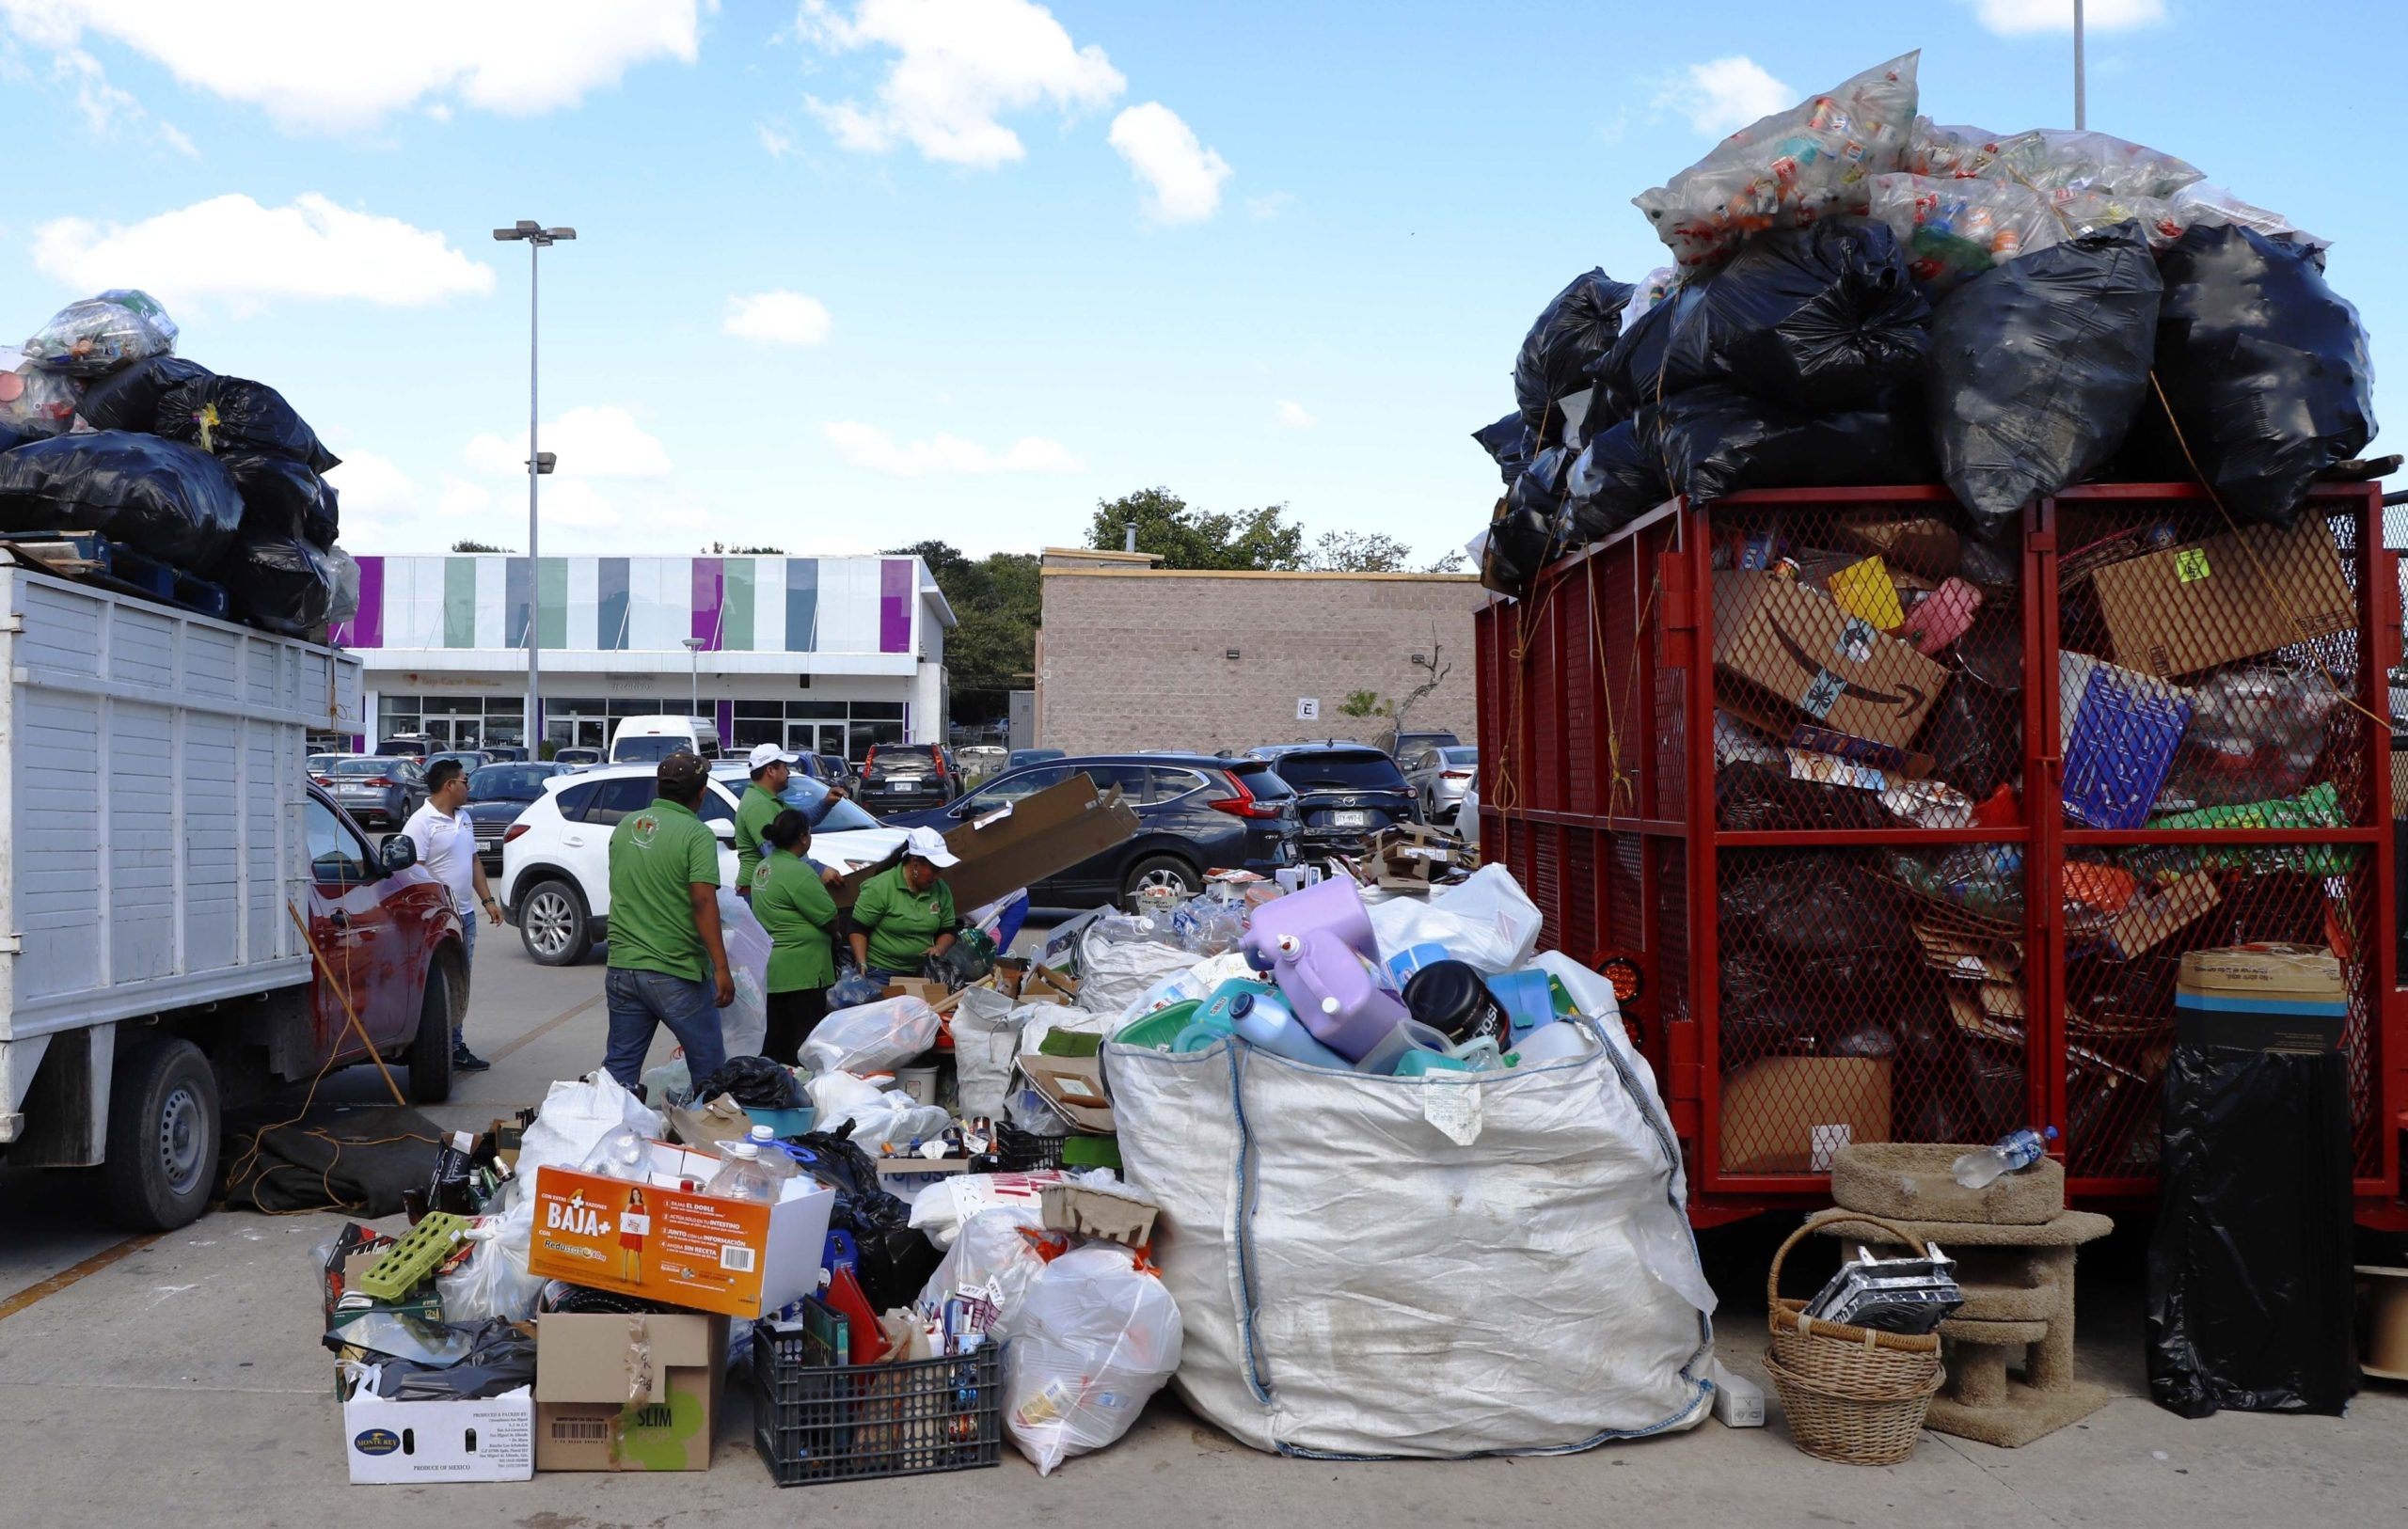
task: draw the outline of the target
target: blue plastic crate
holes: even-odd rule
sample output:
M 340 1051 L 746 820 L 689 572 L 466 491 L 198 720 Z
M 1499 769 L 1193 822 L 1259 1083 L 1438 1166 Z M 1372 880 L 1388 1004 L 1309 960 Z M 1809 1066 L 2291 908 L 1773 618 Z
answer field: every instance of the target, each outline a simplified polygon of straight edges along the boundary
M 2061 696 L 2061 706 L 2073 716 L 2064 748 L 2063 805 L 2069 817 L 2095 829 L 2129 829 L 2143 827 L 2169 772 L 2194 708 L 2190 692 L 2153 677 L 2094 660 L 2061 666 L 2061 689 L 2082 676 L 2080 696 Z

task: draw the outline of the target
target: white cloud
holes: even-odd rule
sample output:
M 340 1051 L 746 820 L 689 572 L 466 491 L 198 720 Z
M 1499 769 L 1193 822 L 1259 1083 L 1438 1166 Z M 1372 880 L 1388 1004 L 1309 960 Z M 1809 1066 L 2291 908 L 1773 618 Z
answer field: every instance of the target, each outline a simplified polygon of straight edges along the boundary
M 756 133 L 764 150 L 773 158 L 783 158 L 797 150 L 798 144 L 792 136 L 767 123 L 756 124 Z
M 447 518 L 466 518 L 484 515 L 492 512 L 495 500 L 493 492 L 482 484 L 446 476 L 435 506 L 436 514 Z
M 1276 421 L 1283 427 L 1295 430 L 1308 430 L 1319 424 L 1317 418 L 1298 402 L 1281 399 L 1276 405 Z
M 730 298 L 721 328 L 724 334 L 763 345 L 811 346 L 825 342 L 832 331 L 832 317 L 824 305 L 815 298 L 784 289 Z
M 1746 55 L 1732 55 L 1688 66 L 1681 79 L 1665 87 L 1655 99 L 1656 107 L 1674 109 L 1687 117 L 1697 132 L 1721 136 L 1803 100 L 1803 93 L 1782 82 Z
M 925 441 L 898 442 L 885 430 L 857 421 L 834 421 L 824 424 L 823 431 L 846 462 L 855 466 L 897 477 L 1016 473 L 1076 473 L 1085 470 L 1083 463 L 1059 442 L 1040 437 L 1023 437 L 1000 454 L 958 437 L 941 434 Z
M 1285 191 L 1275 191 L 1265 195 L 1248 198 L 1244 205 L 1248 216 L 1258 221 L 1269 220 L 1276 217 L 1287 208 L 1295 204 L 1297 199 L 1292 194 Z
M 594 479 L 657 479 L 669 477 L 673 466 L 663 442 L 642 428 L 627 409 L 615 405 L 576 406 L 541 427 L 538 449 L 558 454 L 558 468 L 542 489 L 547 505 L 556 485 L 564 487 L 569 481 Z M 478 434 L 468 442 L 465 454 L 471 467 L 492 478 L 525 480 L 528 450 L 525 431 L 507 436 L 489 433 Z
M 100 61 L 82 49 L 69 48 L 53 56 L 53 81 L 73 87 L 77 107 L 94 135 L 107 139 L 124 132 L 150 138 L 187 157 L 198 157 L 198 150 L 188 136 L 171 123 L 154 118 L 133 94 L 111 84 Z
M 421 0 L 410 5 L 328 3 L 325 0 L 246 0 L 230 22 L 223 8 L 147 0 L 0 0 L 0 14 L 25 41 L 57 50 L 77 47 L 89 36 L 111 39 L 162 65 L 187 86 L 260 107 L 289 129 L 349 132 L 370 128 L 394 110 L 452 101 L 500 115 L 533 115 L 576 103 L 589 91 L 615 85 L 632 66 L 663 56 L 692 63 L 698 51 L 698 0 Z
M 267 209 L 245 195 L 225 195 L 134 224 L 103 226 L 78 217 L 58 218 L 37 227 L 31 253 L 41 271 L 81 290 L 136 285 L 165 298 L 215 299 L 243 309 L 275 298 L 362 300 L 388 306 L 422 306 L 463 294 L 490 293 L 496 281 L 493 269 L 450 245 L 441 233 L 340 206 L 321 195 L 304 194 L 288 206 Z
M 1067 114 L 1107 106 L 1127 85 L 1099 46 L 1078 47 L 1048 9 L 1031 0 L 858 0 L 849 17 L 829 0 L 802 0 L 797 21 L 798 35 L 831 54 L 879 47 L 897 55 L 870 105 L 807 98 L 807 103 L 845 149 L 882 153 L 907 142 L 927 159 L 984 168 L 1022 159 L 1026 151 L 1019 136 L 998 118 L 1047 102 Z
M 2073 0 L 1972 0 L 1979 24 L 1995 34 L 2012 36 L 2049 32 L 2071 33 L 2073 23 Z M 2160 23 L 2167 19 L 2163 0 L 2085 0 L 2084 26 L 2091 33 L 2128 30 Z
M 412 526 L 423 509 L 423 494 L 418 482 L 387 456 L 345 448 L 341 464 L 326 475 L 327 481 L 337 490 L 344 543 L 376 539 Z
M 1112 124 L 1108 139 L 1149 190 L 1146 203 L 1149 215 L 1163 223 L 1195 222 L 1211 217 L 1219 206 L 1222 183 L 1232 172 L 1219 152 L 1202 146 L 1195 132 L 1175 113 L 1159 102 L 1147 102 L 1122 111 Z

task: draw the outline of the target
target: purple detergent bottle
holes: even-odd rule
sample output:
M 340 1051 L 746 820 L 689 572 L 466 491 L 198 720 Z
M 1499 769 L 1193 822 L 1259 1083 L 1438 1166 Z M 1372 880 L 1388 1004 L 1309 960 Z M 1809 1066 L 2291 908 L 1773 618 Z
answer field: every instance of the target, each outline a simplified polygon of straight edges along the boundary
M 1403 1001 L 1379 983 L 1370 963 L 1345 940 L 1324 929 L 1278 935 L 1269 953 L 1273 976 L 1303 1026 L 1323 1044 L 1351 1063 L 1360 1060 L 1408 1015 Z

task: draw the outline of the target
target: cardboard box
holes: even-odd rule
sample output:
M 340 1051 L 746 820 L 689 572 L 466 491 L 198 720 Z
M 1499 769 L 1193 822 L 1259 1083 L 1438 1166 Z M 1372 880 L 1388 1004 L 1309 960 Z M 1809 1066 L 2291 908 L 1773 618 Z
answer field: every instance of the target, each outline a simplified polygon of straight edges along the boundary
M 2292 944 L 2261 943 L 2186 953 L 2178 967 L 2176 996 L 2177 1039 L 2183 1044 L 2299 1052 L 2332 1051 L 2339 1047 L 2350 1009 L 2340 960 L 2330 949 Z
M 2108 927 L 2105 939 L 2110 954 L 2128 961 L 2161 944 L 2214 908 L 2221 902 L 2221 889 L 2214 874 L 2199 871 L 2182 875 L 2161 890 L 2142 891 Z
M 1033 1084 L 1080 1129 L 1106 1133 L 1116 1132 L 1115 1120 L 1102 1080 L 1101 1056 L 1069 1057 L 1028 1052 L 1022 1055 L 1019 1064 Z
M 1068 780 L 954 826 L 945 832 L 946 845 L 962 862 L 943 873 L 957 908 L 967 912 L 1017 891 L 1134 837 L 1140 822 L 1117 787 L 1100 796 L 1087 776 L 1074 772 Z M 884 860 L 850 873 L 830 889 L 837 906 L 850 908 L 863 882 L 899 861 L 900 847 Z
M 1720 1116 L 1721 1168 L 1724 1173 L 1828 1173 L 1830 1154 L 1843 1143 L 1889 1142 L 1892 1117 L 1892 1058 L 1832 1057 L 1777 1057 L 1759 1062 L 1724 1080 Z
M 942 983 L 917 978 L 891 978 L 881 996 L 886 999 L 911 997 L 932 1006 L 943 1002 L 951 996 L 951 990 Z
M 399 1401 L 381 1398 L 339 1379 L 349 1479 L 355 1484 L 403 1484 L 420 1486 L 438 1483 L 527 1481 L 534 1474 L 533 1437 L 535 1406 L 528 1387 L 489 1399 Z
M 800 1177 L 786 1181 L 785 1197 L 774 1205 L 724 1199 L 682 1189 L 682 1183 L 705 1184 L 723 1164 L 708 1154 L 655 1142 L 648 1144 L 654 1182 L 642 1184 L 547 1165 L 536 1174 L 534 1225 L 529 1263 L 531 1273 L 702 1311 L 752 1318 L 815 1292 L 835 1191 Z
M 1957 574 L 1962 558 L 1962 543 L 1956 531 L 1941 519 L 1932 516 L 1846 516 L 1834 528 L 1844 541 L 1863 551 L 1881 556 L 1890 565 L 1937 582 Z
M 641 1316 L 550 1314 L 537 1317 L 537 1376 L 534 1391 L 534 1462 L 539 1470 L 590 1472 L 705 1470 L 711 1462 L 728 1332 L 727 1318 L 683 1314 Z
M 1770 575 L 1732 571 L 1714 574 L 1714 662 L 1719 670 L 1763 687 L 1818 724 L 1853 737 L 1902 749 L 1909 746 L 1944 690 L 1951 671 L 1848 612 L 1821 592 Z
M 2116 664 L 2164 677 L 2188 675 L 2228 662 L 2264 654 L 2302 640 L 2353 629 L 2358 603 L 2343 574 L 2338 554 L 2321 515 L 2306 514 L 2289 530 L 2260 525 L 2105 566 L 2091 578 Z

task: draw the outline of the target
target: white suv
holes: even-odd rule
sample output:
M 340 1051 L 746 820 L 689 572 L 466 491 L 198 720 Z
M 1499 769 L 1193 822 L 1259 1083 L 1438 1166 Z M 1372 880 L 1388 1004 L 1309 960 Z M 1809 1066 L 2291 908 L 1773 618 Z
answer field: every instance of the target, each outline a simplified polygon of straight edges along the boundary
M 625 817 L 648 806 L 655 797 L 657 765 L 601 766 L 545 780 L 546 794 L 527 808 L 506 831 L 499 893 L 507 917 L 519 927 L 527 953 L 541 965 L 564 966 L 581 961 L 594 944 L 606 939 L 610 900 L 608 849 L 611 829 Z M 878 862 L 903 842 L 905 830 L 884 828 L 854 803 L 836 802 L 813 836 L 812 859 L 843 871 Z M 748 781 L 741 763 L 715 767 L 699 814 L 720 839 L 722 884 L 735 885 L 734 821 L 737 803 Z M 808 794 L 817 783 L 800 777 L 792 790 Z

